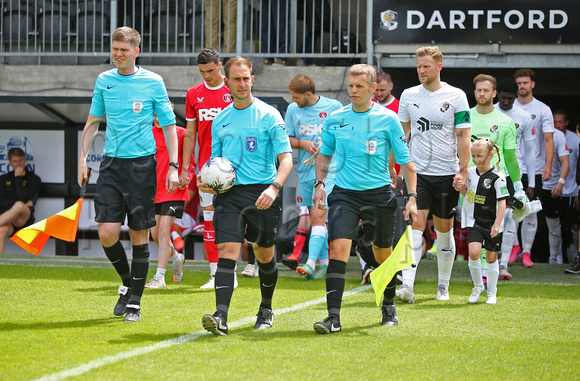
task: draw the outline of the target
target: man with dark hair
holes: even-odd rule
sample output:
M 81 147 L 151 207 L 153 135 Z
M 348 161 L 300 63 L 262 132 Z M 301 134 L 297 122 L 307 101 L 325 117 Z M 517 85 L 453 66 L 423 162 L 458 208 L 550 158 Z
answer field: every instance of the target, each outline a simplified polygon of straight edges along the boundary
M 399 101 L 392 95 L 393 83 L 390 74 L 383 72 L 378 72 L 377 75 L 377 87 L 374 93 L 375 97 L 373 101 L 383 106 L 388 108 L 398 114 L 399 105 Z
M 537 141 L 534 135 L 534 123 L 530 114 L 514 104 L 518 91 L 518 86 L 513 78 L 503 78 L 497 85 L 497 102 L 494 107 L 508 116 L 512 119 L 516 128 L 516 137 L 517 143 L 516 154 L 522 175 L 522 184 L 528 179 L 525 192 L 530 200 L 534 200 L 536 158 L 540 155 Z M 508 264 L 515 262 L 521 246 L 513 244 L 517 241 L 517 224 L 512 215 L 514 209 L 508 208 L 505 212 L 500 265 L 500 279 L 509 280 L 513 277 L 508 271 Z M 522 247 L 525 252 L 530 252 L 534 237 L 524 236 L 529 233 L 529 229 L 523 229 Z M 532 219 L 535 224 L 535 217 L 527 216 L 524 221 Z
M 0 254 L 4 254 L 5 239 L 9 237 L 21 228 L 28 226 L 34 222 L 34 206 L 38 197 L 41 185 L 41 178 L 26 168 L 26 156 L 24 151 L 20 148 L 11 148 L 8 152 L 8 164 L 13 170 L 1 176 L 0 177 Z
M 198 68 L 203 80 L 188 90 L 186 97 L 186 117 L 187 123 L 183 146 L 184 164 L 180 179 L 183 185 L 188 184 L 187 168 L 197 140 L 200 147 L 197 160 L 198 165 L 200 169 L 210 157 L 212 140 L 212 122 L 219 113 L 233 101 L 230 90 L 227 86 L 221 73 L 222 64 L 218 52 L 211 48 L 204 48 L 197 57 Z M 210 279 L 199 288 L 213 291 L 215 280 L 215 273 L 218 261 L 218 249 L 215 243 L 215 232 L 213 224 L 214 208 L 212 203 L 213 195 L 200 190 L 199 194 L 204 220 L 204 246 L 210 268 Z
M 530 113 L 534 122 L 535 135 L 538 142 L 538 149 L 539 155 L 536 161 L 535 198 L 540 198 L 542 191 L 542 181 L 548 181 L 552 176 L 552 162 L 554 158 L 554 143 L 553 136 L 554 132 L 553 117 L 551 109 L 545 104 L 533 97 L 533 90 L 535 86 L 535 74 L 533 70 L 529 69 L 519 69 L 514 74 L 514 78 L 518 86 L 518 97 L 515 104 L 526 111 Z M 531 214 L 529 219 L 521 228 L 529 230 L 525 234 L 526 237 L 535 237 L 537 229 L 537 215 Z M 534 264 L 531 259 L 530 252 L 522 251 L 522 262 L 525 267 L 532 267 Z M 525 186 L 528 186 L 529 175 L 522 179 Z M 524 239 L 524 233 L 522 233 L 522 239 Z
M 300 209 L 300 218 L 295 237 L 293 255 L 283 259 L 283 263 L 303 275 L 308 279 L 325 278 L 328 262 L 328 256 L 326 218 L 326 211 L 313 208 L 314 183 L 316 179 L 314 168 L 315 160 L 309 161 L 310 155 L 315 155 L 319 146 L 318 142 L 323 122 L 336 110 L 342 108 L 342 104 L 338 101 L 316 94 L 314 81 L 310 77 L 301 74 L 292 79 L 288 86 L 293 102 L 288 106 L 285 117 L 285 122 L 292 147 L 300 150 L 297 168 L 298 184 L 296 194 L 297 205 Z M 297 268 L 299 257 L 305 242 L 308 229 L 310 225 L 312 226 L 309 244 L 309 257 L 307 263 Z M 326 190 L 330 194 L 336 169 L 336 165 L 334 161 L 327 182 Z M 314 273 L 316 262 L 320 255 L 320 270 Z
M 89 115 L 83 131 L 78 169 L 79 184 L 88 179 L 89 175 L 86 160 L 102 119 L 106 115 L 105 158 L 100 166 L 95 197 L 95 219 L 98 224 L 99 238 L 106 254 L 124 283 L 118 290 L 120 296 L 114 310 L 116 316 L 126 315 L 123 321 L 136 322 L 141 320 L 140 305 L 149 266 L 149 229 L 155 225 L 156 161 L 154 157 L 156 146 L 151 126 L 156 113 L 164 133 L 170 162 L 165 186 L 170 193 L 178 187 L 177 138 L 175 127 L 175 117 L 161 76 L 135 65 L 139 53 L 140 34 L 130 27 L 120 27 L 114 31 L 112 38 L 112 57 L 116 68 L 101 73 L 96 82 Z M 125 249 L 120 241 L 121 226 L 126 216 L 128 221 L 133 254 L 132 264 L 130 269 Z
M 409 198 L 405 210 L 405 218 L 417 219 L 416 198 L 416 176 L 414 164 L 411 160 L 404 131 L 395 113 L 373 102 L 372 95 L 376 87 L 376 73 L 371 65 L 360 64 L 350 67 L 348 75 L 348 93 L 352 103 L 333 113 L 324 123 L 322 129 L 322 146 L 316 162 L 316 179 L 313 203 L 317 209 L 324 209 L 327 202 L 329 206 L 329 220 L 330 258 L 326 280 L 326 288 L 328 316 L 322 321 L 315 323 L 313 329 L 322 335 L 341 331 L 340 316 L 341 304 L 345 286 L 345 272 L 351 249 L 352 241 L 356 237 L 359 221 L 363 221 L 365 238 L 371 242 L 375 258 L 381 264 L 391 255 L 395 229 L 395 217 L 398 206 L 389 173 L 389 156 L 391 149 L 397 162 L 403 167 Z M 382 326 L 393 326 L 398 324 L 395 303 L 396 276 L 392 277 L 385 290 L 382 308 Z M 340 170 L 336 172 L 334 188 L 327 199 L 325 181 L 333 154 Z
M 274 254 L 274 246 L 282 203 L 278 195 L 292 168 L 292 150 L 282 117 L 276 109 L 252 95 L 253 76 L 251 61 L 241 57 L 233 57 L 228 60 L 225 66 L 227 84 L 231 90 L 234 101 L 214 119 L 212 127 L 212 146 L 211 157 L 222 157 L 231 161 L 236 171 L 235 185 L 225 193 L 218 194 L 215 198 L 215 240 L 219 250 L 219 258 L 215 279 L 216 312 L 212 315 L 203 315 L 202 326 L 215 335 L 228 335 L 227 321 L 229 308 L 234 289 L 235 267 L 244 238 L 253 243 L 254 252 L 259 268 L 260 289 L 262 297 L 254 329 L 266 329 L 272 327 L 274 316 L 272 309 L 272 300 L 278 276 L 278 270 Z M 201 192 L 216 193 L 203 182 L 198 175 L 198 186 Z M 276 158 L 280 163 L 276 169 Z

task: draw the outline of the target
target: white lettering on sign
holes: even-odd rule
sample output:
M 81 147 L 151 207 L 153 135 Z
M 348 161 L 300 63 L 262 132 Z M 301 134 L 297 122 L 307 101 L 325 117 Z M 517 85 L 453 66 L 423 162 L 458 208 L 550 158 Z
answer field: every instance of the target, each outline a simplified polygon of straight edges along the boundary
M 518 29 L 527 24 L 527 29 L 563 29 L 567 24 L 569 19 L 567 13 L 561 10 L 551 10 L 546 13 L 540 10 L 529 10 L 526 15 L 522 12 L 518 10 L 509 10 L 504 15 L 502 10 L 468 10 L 467 12 L 460 10 L 450 10 L 447 18 L 438 10 L 434 10 L 431 15 L 427 15 L 418 10 L 408 10 L 406 19 L 407 29 L 421 29 L 426 25 L 425 29 L 432 29 L 436 28 L 443 29 L 465 29 L 470 26 L 473 29 L 493 29 L 494 25 L 504 25 L 510 29 Z

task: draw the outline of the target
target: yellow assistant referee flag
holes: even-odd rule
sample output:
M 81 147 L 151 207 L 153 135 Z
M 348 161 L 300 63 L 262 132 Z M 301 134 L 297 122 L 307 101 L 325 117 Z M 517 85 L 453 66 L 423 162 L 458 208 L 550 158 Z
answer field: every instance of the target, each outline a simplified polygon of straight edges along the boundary
M 411 249 L 410 242 L 412 236 L 411 229 L 411 225 L 407 225 L 405 232 L 398 242 L 391 254 L 381 265 L 370 274 L 370 279 L 376 295 L 376 301 L 377 307 L 380 307 L 384 292 L 388 284 L 398 271 L 402 270 L 412 265 L 413 261 L 412 260 L 413 257 Z

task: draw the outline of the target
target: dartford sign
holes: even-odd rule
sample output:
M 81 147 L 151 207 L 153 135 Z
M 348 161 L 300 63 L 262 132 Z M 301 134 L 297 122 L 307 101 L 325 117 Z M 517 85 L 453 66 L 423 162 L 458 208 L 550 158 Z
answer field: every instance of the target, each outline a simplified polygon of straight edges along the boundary
M 577 0 L 563 0 L 550 2 L 533 0 L 525 2 L 503 1 L 469 2 L 465 1 L 431 2 L 412 0 L 401 2 L 374 0 L 374 11 L 373 36 L 376 43 L 487 43 L 491 42 L 525 44 L 554 43 L 580 43 L 580 23 L 572 21 L 578 9 Z

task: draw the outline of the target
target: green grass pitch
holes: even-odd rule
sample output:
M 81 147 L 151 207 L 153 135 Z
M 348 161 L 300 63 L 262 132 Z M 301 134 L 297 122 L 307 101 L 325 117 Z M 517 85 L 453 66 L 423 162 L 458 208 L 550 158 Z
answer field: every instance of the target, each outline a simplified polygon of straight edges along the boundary
M 258 279 L 241 277 L 242 263 L 238 267 L 239 288 L 234 291 L 228 323 L 231 333 L 226 337 L 215 337 L 202 330 L 201 316 L 215 311 L 214 292 L 198 289 L 208 278 L 208 264 L 189 261 L 184 268 L 184 282 L 177 284 L 171 282 L 171 270 L 166 274 L 168 289 L 146 290 L 142 301 L 142 322 L 126 323 L 111 313 L 117 298 L 118 276 L 106 259 L 4 255 L 0 259 L 0 380 L 128 380 L 132 379 L 227 380 L 333 379 L 338 380 L 480 380 L 484 379 L 537 380 L 573 380 L 580 376 L 580 275 L 563 274 L 566 265 L 536 264 L 535 268 L 525 269 L 519 264 L 509 265 L 513 280 L 499 282 L 497 306 L 484 305 L 485 295 L 477 306 L 466 303 L 472 287 L 466 262 L 455 262 L 450 289 L 451 301 L 436 302 L 436 261 L 422 260 L 419 266 L 415 289 L 417 301 L 411 305 L 397 302 L 399 326 L 385 328 L 380 325 L 381 313 L 374 303 L 374 291 L 367 286 L 360 286 L 360 265 L 352 257 L 347 269 L 346 295 L 343 300 L 341 319 L 343 331 L 333 335 L 316 335 L 311 325 L 327 316 L 324 281 L 307 281 L 280 264 L 280 276 L 272 304 L 276 313 L 273 329 L 257 331 L 252 328 L 260 300 Z M 153 276 L 156 265 L 153 261 L 148 276 Z

